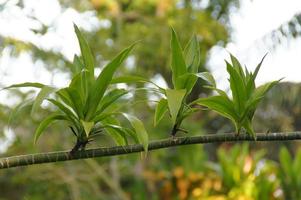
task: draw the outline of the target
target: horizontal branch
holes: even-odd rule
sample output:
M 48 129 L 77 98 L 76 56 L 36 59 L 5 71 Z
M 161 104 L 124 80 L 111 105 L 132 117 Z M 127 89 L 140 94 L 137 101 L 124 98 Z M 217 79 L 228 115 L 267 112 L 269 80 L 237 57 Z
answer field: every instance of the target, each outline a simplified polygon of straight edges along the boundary
M 120 146 L 105 148 L 88 149 L 86 150 L 78 151 L 71 155 L 68 151 L 51 152 L 45 153 L 32 154 L 0 158 L 0 169 L 9 168 L 20 166 L 55 162 L 73 160 L 100 157 L 119 155 L 126 154 L 134 153 L 143 151 L 143 146 L 139 144 L 133 144 L 135 145 Z M 249 135 L 244 134 L 238 135 L 231 133 L 224 134 L 219 134 L 185 137 L 180 137 L 154 141 L 149 143 L 149 151 L 164 148 L 175 146 L 188 145 L 193 144 L 216 143 L 224 142 L 245 141 L 254 141 L 253 137 Z M 297 140 L 301 140 L 301 132 L 289 132 L 285 133 L 270 133 L 266 134 L 262 133 L 257 134 L 257 138 L 256 142 L 261 141 L 276 141 Z

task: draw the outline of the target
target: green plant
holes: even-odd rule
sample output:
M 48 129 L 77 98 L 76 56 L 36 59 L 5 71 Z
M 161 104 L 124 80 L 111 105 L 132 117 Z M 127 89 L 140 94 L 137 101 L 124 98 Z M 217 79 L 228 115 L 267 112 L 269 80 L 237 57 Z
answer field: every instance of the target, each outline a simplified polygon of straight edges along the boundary
M 198 69 L 200 64 L 200 51 L 199 42 L 194 34 L 183 51 L 173 28 L 171 31 L 171 63 L 172 77 L 173 89 L 169 88 L 165 89 L 159 86 L 153 82 L 142 77 L 138 76 L 124 76 L 113 79 L 111 83 L 123 83 L 144 82 L 149 83 L 155 86 L 155 89 L 145 88 L 149 91 L 153 90 L 153 91 L 162 95 L 163 97 L 158 102 L 155 110 L 154 121 L 155 126 L 159 123 L 168 111 L 173 123 L 173 128 L 170 135 L 174 136 L 179 131 L 186 131 L 180 128 L 182 121 L 187 117 L 200 109 L 191 107 L 197 103 L 195 102 L 187 102 L 187 97 L 191 92 L 198 78 L 202 78 L 210 83 L 215 86 L 215 80 L 209 72 L 204 72 L 198 73 Z
M 219 148 L 217 154 L 218 163 L 208 163 L 209 169 L 212 168 L 220 177 L 222 181 L 222 185 L 224 193 L 231 199 L 237 199 L 240 197 L 245 197 L 242 199 L 272 199 L 273 193 L 277 190 L 278 182 L 270 178 L 270 176 L 274 176 L 277 168 L 271 161 L 264 159 L 264 150 L 257 151 L 253 153 L 251 152 L 247 143 L 239 145 L 237 144 L 230 149 Z
M 301 199 L 301 190 L 300 192 L 301 184 L 301 177 L 300 173 L 301 167 L 301 152 L 300 148 L 296 153 L 294 160 L 288 150 L 284 147 L 282 147 L 280 151 L 279 157 L 280 165 L 279 176 L 285 199 Z
M 239 61 L 230 53 L 232 65 L 226 61 L 227 71 L 230 76 L 229 81 L 232 95 L 232 99 L 228 96 L 226 92 L 221 90 L 217 88 L 213 85 L 208 87 L 218 93 L 218 95 L 213 96 L 196 100 L 199 105 L 205 106 L 215 111 L 226 118 L 230 119 L 235 126 L 235 131 L 238 135 L 240 132 L 242 127 L 250 134 L 256 139 L 256 136 L 252 126 L 252 121 L 257 107 L 259 103 L 263 98 L 268 91 L 275 85 L 279 83 L 281 79 L 275 81 L 269 82 L 258 87 L 257 88 L 255 84 L 255 80 L 263 61 L 265 56 L 257 66 L 254 73 L 248 71 L 246 67 L 244 71 Z
M 143 144 L 146 151 L 148 144 L 148 136 L 142 122 L 137 118 L 128 114 L 119 112 L 116 101 L 129 92 L 123 89 L 110 88 L 111 81 L 115 72 L 121 65 L 133 48 L 134 44 L 127 48 L 120 53 L 102 69 L 101 73 L 95 79 L 94 70 L 94 59 L 86 40 L 76 25 L 74 25 L 75 31 L 79 42 L 81 53 L 81 58 L 75 55 L 72 67 L 73 76 L 69 86 L 61 89 L 57 89 L 53 87 L 39 83 L 25 83 L 12 85 L 6 88 L 27 87 L 33 87 L 41 89 L 32 105 L 32 113 L 34 113 L 41 104 L 43 100 L 49 96 L 49 94 L 54 93 L 55 98 L 47 98 L 48 101 L 57 107 L 58 111 L 47 117 L 41 122 L 36 130 L 34 138 L 34 144 L 46 128 L 53 122 L 63 120 L 68 122 L 71 130 L 77 138 L 77 142 L 71 152 L 74 152 L 80 149 L 84 149 L 89 140 L 100 133 L 104 129 L 119 145 L 123 145 L 127 144 L 127 135 L 130 135 L 135 141 Z M 119 120 L 113 117 L 120 114 L 128 119 L 133 129 L 121 127 Z
M 155 112 L 154 121 L 154 125 L 157 125 L 167 112 L 168 111 L 171 117 L 173 125 L 171 133 L 173 137 L 179 131 L 183 131 L 180 127 L 183 120 L 191 114 L 197 111 L 199 109 L 191 107 L 196 103 L 194 102 L 187 102 L 187 97 L 191 92 L 198 78 L 201 78 L 215 85 L 214 77 L 208 72 L 204 72 L 198 73 L 198 69 L 200 64 L 200 50 L 199 43 L 196 36 L 194 34 L 183 51 L 176 34 L 172 28 L 171 33 L 171 63 L 172 77 L 173 89 L 164 89 L 160 88 L 160 90 L 163 94 L 164 97 L 158 102 Z

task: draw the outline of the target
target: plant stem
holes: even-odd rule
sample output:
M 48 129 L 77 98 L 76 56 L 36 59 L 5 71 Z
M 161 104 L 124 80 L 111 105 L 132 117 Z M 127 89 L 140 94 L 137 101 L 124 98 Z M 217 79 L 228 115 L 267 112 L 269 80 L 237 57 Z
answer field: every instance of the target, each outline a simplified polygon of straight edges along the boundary
M 32 154 L 0 158 L 0 169 L 16 167 L 20 166 L 37 164 L 55 162 L 73 160 L 90 158 L 110 156 L 126 154 L 134 153 L 143 151 L 143 146 L 140 144 L 133 144 L 135 145 L 120 146 L 82 150 L 74 152 L 74 154 L 70 155 L 70 151 L 49 152 L 45 153 Z M 175 146 L 188 145 L 193 144 L 216 143 L 227 142 L 248 141 L 255 142 L 253 136 L 245 134 L 236 135 L 235 133 L 227 133 L 225 134 L 218 134 L 195 136 L 182 137 L 170 138 L 161 140 L 157 140 L 149 143 L 149 151 L 164 148 Z M 274 141 L 297 140 L 301 140 L 301 131 L 299 132 L 294 132 L 272 133 L 258 133 L 256 142 L 263 141 Z

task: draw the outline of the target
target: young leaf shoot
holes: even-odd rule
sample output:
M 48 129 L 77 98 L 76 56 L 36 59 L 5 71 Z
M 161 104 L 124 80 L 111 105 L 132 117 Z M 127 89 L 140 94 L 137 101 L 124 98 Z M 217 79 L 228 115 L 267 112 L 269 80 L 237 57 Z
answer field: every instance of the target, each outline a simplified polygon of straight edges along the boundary
M 67 121 L 72 132 L 77 138 L 76 143 L 71 152 L 72 153 L 81 149 L 85 149 L 86 144 L 94 137 L 104 130 L 113 138 L 118 145 L 125 145 L 127 142 L 127 136 L 131 136 L 136 141 L 142 143 L 146 152 L 148 145 L 148 136 L 142 122 L 136 117 L 127 114 L 125 115 L 132 125 L 133 129 L 125 128 L 122 127 L 116 117 L 117 114 L 124 116 L 115 109 L 109 109 L 115 106 L 117 101 L 129 92 L 123 89 L 110 88 L 114 74 L 122 64 L 134 47 L 134 44 L 125 49 L 104 66 L 100 74 L 95 79 L 94 66 L 94 57 L 88 44 L 78 27 L 74 25 L 75 32 L 78 40 L 81 52 L 81 56 L 75 56 L 71 71 L 73 72 L 73 76 L 68 87 L 58 89 L 38 83 L 29 83 L 17 84 L 4 88 L 6 89 L 20 87 L 35 87 L 41 89 L 33 104 L 32 112 L 35 112 L 42 102 L 46 99 L 56 107 L 57 111 L 43 120 L 35 131 L 34 142 L 35 144 L 44 131 L 52 122 L 62 120 Z M 51 93 L 55 94 L 53 98 L 48 98 Z
M 244 70 L 238 60 L 232 55 L 230 55 L 231 59 L 231 64 L 226 61 L 227 71 L 230 77 L 229 79 L 232 98 L 231 98 L 223 91 L 213 86 L 209 88 L 217 92 L 218 95 L 213 96 L 196 100 L 199 105 L 205 106 L 213 110 L 223 116 L 231 120 L 235 127 L 235 131 L 238 135 L 243 127 L 249 135 L 250 133 L 256 140 L 256 136 L 252 125 L 252 121 L 257 107 L 259 103 L 263 98 L 268 91 L 274 86 L 279 83 L 281 79 L 275 81 L 269 82 L 258 87 L 257 88 L 255 84 L 255 80 L 265 57 L 265 55 L 257 66 L 254 72 L 249 72 L 246 68 Z

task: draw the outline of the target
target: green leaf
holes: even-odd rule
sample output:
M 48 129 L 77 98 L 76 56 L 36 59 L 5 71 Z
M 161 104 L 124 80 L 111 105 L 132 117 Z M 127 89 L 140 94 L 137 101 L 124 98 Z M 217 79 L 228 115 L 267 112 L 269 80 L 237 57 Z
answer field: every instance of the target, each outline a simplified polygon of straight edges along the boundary
M 35 100 L 31 111 L 31 113 L 32 117 L 35 112 L 36 114 L 36 112 L 42 103 L 45 98 L 50 94 L 56 90 L 55 88 L 48 86 L 44 86 L 38 94 Z
M 159 86 L 155 83 L 143 77 L 137 76 L 120 76 L 122 77 L 117 77 L 112 79 L 111 84 L 124 83 L 128 84 L 140 82 L 145 83 L 150 83 L 156 87 L 160 90 L 160 91 L 165 90 Z
M 175 124 L 177 119 L 177 117 L 182 106 L 184 98 L 186 94 L 186 90 L 184 89 L 179 90 L 173 89 L 175 90 L 169 89 L 167 89 L 166 92 L 166 94 L 168 105 L 170 112 L 173 124 Z
M 204 88 L 207 88 L 217 92 L 220 96 L 225 96 L 223 97 L 228 98 L 228 96 L 226 92 L 222 90 L 215 87 L 205 85 Z
M 136 117 L 135 116 L 124 113 L 122 114 L 127 118 L 131 125 L 134 129 L 136 133 L 137 137 L 139 141 L 143 146 L 144 148 L 144 150 L 147 154 L 148 148 L 148 135 L 146 130 L 142 122 Z
M 280 80 L 269 82 L 260 86 L 257 88 L 255 90 L 251 98 L 253 99 L 251 100 L 260 98 L 264 97 L 267 92 L 273 87 L 281 81 L 281 78 Z
M 127 83 L 127 84 L 139 82 L 149 82 L 149 80 L 143 77 L 137 76 L 120 76 L 122 77 L 117 77 L 112 79 L 111 84 L 122 83 Z
M 49 116 L 44 119 L 39 125 L 35 132 L 34 140 L 34 144 L 36 144 L 37 141 L 45 129 L 52 123 L 57 120 L 66 120 L 66 117 L 62 115 L 58 114 L 53 114 Z
M 123 89 L 114 89 L 106 94 L 103 98 L 98 106 L 98 108 L 96 114 L 97 115 L 103 112 L 104 111 L 115 102 L 120 98 L 129 92 Z
M 72 102 L 72 100 L 68 92 L 67 93 L 67 88 L 63 88 L 59 90 L 56 93 L 61 100 L 67 105 L 73 109 L 75 111 L 76 111 Z
M 253 76 L 254 81 L 255 79 L 256 78 L 262 64 L 264 60 L 267 55 L 268 54 L 265 54 L 262 59 L 261 61 L 257 66 L 255 70 Z
M 80 93 L 75 88 L 71 88 L 70 87 L 66 88 L 66 90 L 72 102 L 73 107 L 72 107 L 76 112 L 78 116 L 80 119 L 84 119 L 84 111 L 83 113 L 84 106 Z
M 248 98 L 250 98 L 252 94 L 255 89 L 255 80 L 262 64 L 267 54 L 262 58 L 262 59 L 260 63 L 257 66 L 254 72 L 254 74 L 250 73 L 250 75 L 248 72 L 247 77 L 247 82 L 246 89 Z M 246 71 L 247 73 L 247 68 Z
M 227 70 L 230 75 L 230 86 L 233 98 L 234 105 L 238 113 L 241 114 L 242 112 L 245 108 L 245 106 L 247 98 L 246 91 L 246 86 L 242 76 L 240 76 L 239 72 L 237 72 L 227 61 Z
M 293 165 L 293 169 L 294 173 L 296 173 L 300 172 L 301 168 L 301 149 L 298 149 L 297 154 L 296 152 L 295 159 Z
M 174 30 L 175 29 L 171 29 L 172 33 L 171 44 L 171 59 L 172 77 L 172 81 L 175 89 L 184 89 L 183 86 L 183 84 L 187 81 L 185 80 L 181 80 L 178 78 L 188 72 L 187 71 L 187 70 L 183 54 L 182 49 L 180 45 L 176 34 Z
M 92 121 L 93 122 L 88 122 L 81 120 L 80 121 L 83 126 L 87 137 L 89 137 L 89 135 L 91 130 L 94 126 L 94 122 Z
M 40 83 L 34 82 L 25 82 L 27 83 L 15 84 L 11 85 L 2 89 L 2 90 L 7 89 L 15 88 L 24 87 L 31 87 L 40 88 L 40 89 L 44 87 L 45 86 L 47 85 L 45 85 Z
M 84 64 L 84 66 L 90 73 L 90 80 L 94 79 L 94 59 L 90 48 L 87 42 L 78 28 L 74 23 L 74 27 L 75 31 L 80 47 L 83 60 Z
M 124 50 L 116 57 L 110 62 L 106 65 L 98 77 L 94 85 L 92 90 L 89 94 L 88 99 L 88 103 L 86 108 L 87 112 L 86 116 L 86 120 L 88 120 L 92 119 L 95 112 L 106 90 L 112 79 L 114 73 L 126 58 L 130 52 L 133 48 L 135 44 L 134 44 Z
M 108 117 L 112 116 L 113 114 L 117 114 L 115 113 L 103 113 L 96 115 L 93 119 L 94 123 L 97 124 L 95 123 L 101 122 L 107 118 Z
M 73 63 L 71 67 L 71 70 L 74 75 L 75 75 L 81 72 L 84 68 L 84 66 L 80 58 L 76 55 L 74 55 Z
M 281 166 L 282 170 L 283 168 L 284 173 L 288 175 L 288 177 L 293 177 L 294 175 L 294 171 L 292 169 L 292 159 L 290 154 L 286 148 L 284 147 L 282 147 L 280 151 L 279 158 Z
M 187 73 L 179 77 L 179 80 L 181 80 L 184 88 L 186 89 L 187 93 L 187 94 L 191 94 L 190 93 L 194 86 L 197 80 L 197 78 L 201 78 L 206 81 L 214 87 L 216 87 L 216 85 L 215 80 L 211 74 L 212 73 L 206 72 L 202 72 L 200 73 Z
M 238 121 L 239 118 L 236 113 L 234 107 L 233 102 L 229 99 L 224 96 L 210 96 L 212 97 L 205 98 L 201 98 L 196 101 L 199 105 L 205 106 L 213 110 L 223 116 L 229 119 L 234 123 L 237 121 Z
M 196 103 L 206 106 L 211 109 L 217 112 L 223 116 L 230 119 L 234 124 L 238 134 L 242 126 L 250 134 L 256 139 L 255 133 L 252 127 L 252 120 L 258 104 L 264 96 L 275 84 L 279 83 L 280 80 L 268 83 L 256 88 L 255 83 L 255 79 L 257 75 L 264 58 L 261 61 L 257 66 L 255 70 L 254 75 L 245 68 L 245 73 L 242 67 L 238 60 L 232 55 L 231 56 L 232 65 L 226 61 L 227 66 L 227 70 L 230 76 L 230 86 L 232 94 L 233 100 L 231 101 L 226 93 L 215 86 L 205 86 L 208 88 L 214 90 L 218 92 L 219 96 L 216 96 L 198 100 L 191 102 L 189 105 Z
M 185 109 L 181 115 L 179 119 L 180 123 L 182 121 L 187 117 L 196 112 L 200 110 L 199 108 L 192 108 L 188 107 L 190 108 Z
M 207 72 L 203 72 L 199 73 L 196 73 L 195 75 L 200 78 L 206 81 L 212 85 L 214 87 L 216 87 L 216 83 L 214 78 L 211 73 Z
M 232 64 L 234 70 L 239 74 L 243 81 L 245 80 L 245 75 L 243 71 L 243 69 L 241 65 L 237 59 L 238 58 L 234 57 L 231 53 L 230 55 Z
M 78 121 L 77 116 L 76 118 L 76 113 L 73 113 L 75 112 L 67 107 L 67 106 L 60 102 L 56 100 L 52 99 L 46 99 L 50 102 L 57 107 L 72 121 L 76 124 Z
M 90 72 L 86 70 L 84 70 L 82 71 L 73 77 L 71 83 L 69 84 L 69 88 L 72 88 L 77 91 L 81 98 L 81 100 L 83 103 L 83 105 L 86 101 L 88 97 L 89 88 L 91 87 L 92 83 L 89 79 L 88 77 L 90 76 Z
M 122 127 L 116 126 L 117 125 L 105 124 L 106 128 L 104 128 L 107 133 L 112 137 L 116 144 L 122 146 L 127 145 L 126 135 L 125 131 L 123 131 Z
M 200 50 L 199 43 L 195 35 L 191 38 L 191 39 L 187 45 L 184 50 L 184 54 L 186 66 L 187 68 L 187 72 L 192 73 L 194 74 L 198 72 L 198 70 L 200 63 L 201 58 L 200 57 Z M 193 88 L 197 81 L 197 77 L 193 76 L 190 76 L 186 78 L 185 83 L 185 87 L 187 91 L 187 94 L 189 94 Z
M 154 126 L 155 126 L 161 121 L 165 114 L 168 110 L 168 104 L 166 99 L 161 99 L 158 103 L 155 111 L 154 122 Z
M 197 74 L 187 73 L 186 74 L 179 76 L 178 81 L 181 82 L 182 86 L 180 86 L 184 89 L 186 89 L 187 93 L 187 94 L 191 94 L 190 93 L 194 86 L 198 78 L 196 75 Z
M 120 126 L 120 124 L 118 120 L 112 117 L 109 117 L 104 120 L 103 121 L 102 123 L 106 132 L 111 136 L 117 145 L 121 145 L 122 146 L 127 144 L 126 133 L 124 130 L 124 128 Z
M 191 73 L 197 73 L 200 64 L 200 60 L 201 60 L 199 43 L 197 39 L 196 35 L 193 35 L 193 36 L 190 40 L 186 47 L 185 46 L 184 52 L 185 62 L 188 70 L 187 71 Z

